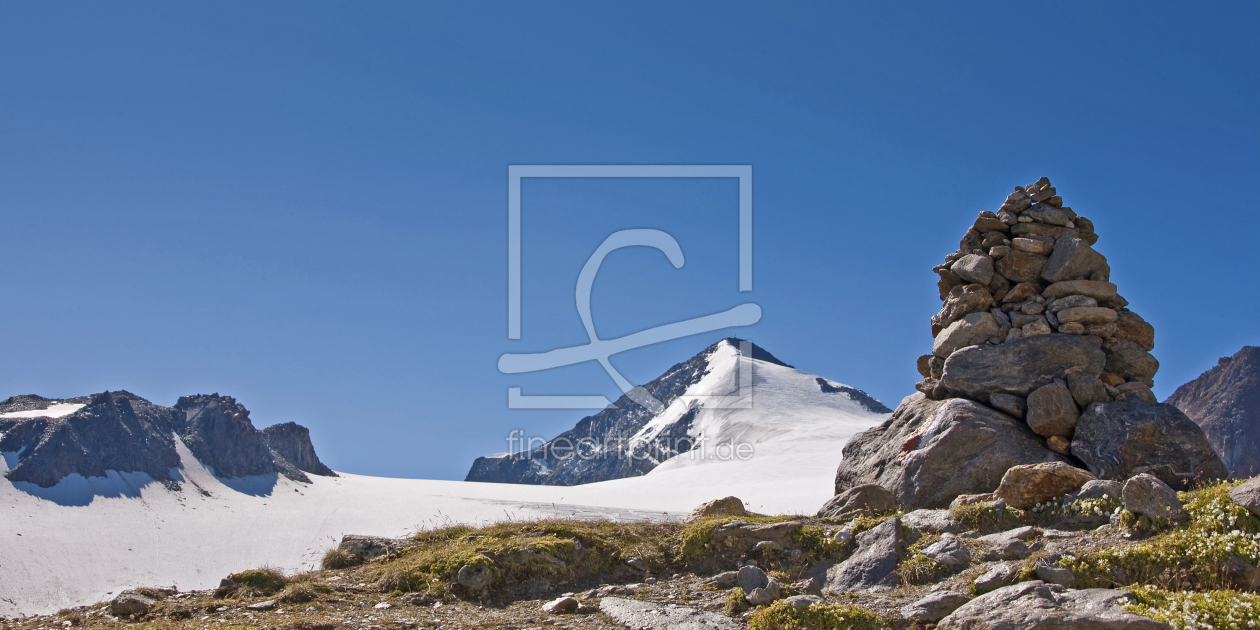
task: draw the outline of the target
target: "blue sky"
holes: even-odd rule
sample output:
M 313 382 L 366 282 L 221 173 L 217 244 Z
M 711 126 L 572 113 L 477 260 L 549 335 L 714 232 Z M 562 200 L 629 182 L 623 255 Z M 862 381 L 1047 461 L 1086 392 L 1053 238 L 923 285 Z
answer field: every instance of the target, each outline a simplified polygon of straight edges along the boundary
M 496 370 L 498 356 L 586 342 L 572 299 L 577 272 L 605 235 L 625 228 L 663 228 L 680 242 L 688 263 L 674 270 L 658 251 L 614 252 L 596 282 L 592 308 L 599 333 L 606 338 L 755 301 L 764 309 L 761 323 L 634 350 L 613 359 L 627 377 L 642 383 L 725 335 L 749 337 L 789 364 L 866 390 L 891 406 L 913 390 L 915 357 L 930 350 L 929 318 L 939 307 L 931 267 L 951 251 L 977 211 L 996 208 L 1011 188 L 1048 175 L 1071 207 L 1094 221 L 1121 292 L 1156 329 L 1160 398 L 1246 344 L 1260 344 L 1256 202 L 1260 161 L 1260 6 L 1255 3 L 934 3 L 887 5 L 692 3 L 26 3 L 0 3 L 0 278 L 6 298 L 0 312 L 0 397 L 33 392 L 56 398 L 124 388 L 168 406 L 181 394 L 221 392 L 241 399 L 259 427 L 291 420 L 310 426 L 320 456 L 336 470 L 387 476 L 462 478 L 474 456 L 502 450 L 509 429 L 548 437 L 570 427 L 584 412 L 508 410 L 506 387 L 542 394 L 618 395 L 615 385 L 594 363 L 511 377 Z M 733 180 L 533 180 L 523 186 L 524 337 L 506 339 L 507 164 L 705 164 L 753 164 L 755 289 L 737 290 L 737 189 Z

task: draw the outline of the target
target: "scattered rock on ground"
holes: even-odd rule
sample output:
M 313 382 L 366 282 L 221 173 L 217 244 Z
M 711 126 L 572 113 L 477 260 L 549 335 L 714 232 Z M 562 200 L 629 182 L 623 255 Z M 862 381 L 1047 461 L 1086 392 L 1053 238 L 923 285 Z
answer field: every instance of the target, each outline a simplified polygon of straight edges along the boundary
M 632 630 L 740 630 L 740 624 L 724 615 L 680 606 L 669 606 L 608 596 L 601 601 L 600 611 Z
M 857 536 L 857 548 L 850 557 L 828 571 L 825 592 L 837 594 L 878 585 L 893 586 L 899 582 L 896 571 L 900 555 L 905 548 L 900 519 L 892 517 Z
M 995 565 L 979 577 L 973 583 L 977 593 L 986 593 L 1013 584 L 1018 581 L 1019 574 L 1021 569 L 1017 564 L 1001 563 Z
M 954 519 L 949 510 L 945 509 L 920 509 L 907 513 L 901 517 L 903 523 L 923 533 L 958 533 L 962 531 L 960 524 Z
M 1125 482 L 1122 491 L 1122 501 L 1126 510 L 1153 519 L 1164 519 L 1175 522 L 1184 520 L 1186 516 L 1174 490 L 1161 480 L 1152 475 L 1144 473 L 1136 475 Z
M 1019 630 L 1091 630 L 1095 629 L 1136 630 L 1167 630 L 1168 626 L 1162 622 L 1130 613 L 1122 607 L 1122 601 L 1134 601 L 1134 594 L 1130 591 L 1099 589 L 1070 590 L 1040 581 L 1029 581 L 998 589 L 968 602 L 943 619 L 938 626 L 941 630 L 951 629 L 968 630 L 992 629 Z
M 1260 476 L 1249 480 L 1230 489 L 1228 493 L 1231 499 L 1240 505 L 1244 506 L 1255 515 L 1260 516 Z
M 115 616 L 138 615 L 146 613 L 156 605 L 156 600 L 133 590 L 125 590 L 118 594 L 110 603 L 109 608 L 111 614 Z
M 939 621 L 971 599 L 966 594 L 946 590 L 933 593 L 917 601 L 902 608 L 900 612 L 903 618 L 915 621 L 934 623 Z

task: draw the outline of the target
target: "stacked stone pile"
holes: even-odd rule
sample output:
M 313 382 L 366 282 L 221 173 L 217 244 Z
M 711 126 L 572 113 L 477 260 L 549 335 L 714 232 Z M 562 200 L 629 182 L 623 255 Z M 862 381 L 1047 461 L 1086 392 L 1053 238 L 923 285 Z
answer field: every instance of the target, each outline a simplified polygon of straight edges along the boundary
M 1011 469 L 1041 465 L 1057 474 L 1033 476 L 1038 491 L 1059 491 L 1056 479 L 1077 484 L 1083 477 L 1072 466 L 1098 479 L 1121 482 L 1146 473 L 1177 489 L 1228 475 L 1226 467 L 1199 427 L 1174 406 L 1157 402 L 1151 390 L 1160 363 L 1152 356 L 1155 329 L 1133 312 L 1110 279 L 1109 261 L 1092 247 L 1099 240 L 1092 223 L 1067 207 L 1044 177 L 1028 187 L 1018 187 L 995 212 L 981 212 L 955 251 L 936 269 L 943 308 L 932 318 L 933 352 L 917 360 L 923 379 L 885 423 L 854 436 L 844 447 L 835 482 L 836 497 L 822 508 L 824 515 L 846 507 L 847 493 L 861 487 L 882 486 L 906 509 L 945 508 L 964 495 L 993 495 Z
M 1066 206 L 1046 177 L 1026 187 L 1016 187 L 996 211 L 982 211 L 961 240 L 959 248 L 935 268 L 943 307 L 930 321 L 934 341 L 931 354 L 920 357 L 917 368 L 924 378 L 916 388 L 932 399 L 966 397 L 1022 419 L 1058 453 L 1067 454 L 1079 415 L 1093 403 L 1129 400 L 1156 400 L 1151 390 L 1159 363 L 1150 353 L 1154 346 L 1154 328 L 1127 308 L 1128 302 L 1117 293 L 1106 257 L 1092 247 L 1099 240 L 1092 222 Z

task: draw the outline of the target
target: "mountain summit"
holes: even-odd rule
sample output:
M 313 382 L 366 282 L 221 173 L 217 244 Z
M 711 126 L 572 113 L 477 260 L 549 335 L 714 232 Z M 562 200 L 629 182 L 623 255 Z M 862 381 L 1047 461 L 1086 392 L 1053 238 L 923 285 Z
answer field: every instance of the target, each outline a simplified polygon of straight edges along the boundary
M 277 473 L 295 481 L 310 483 L 306 473 L 335 476 L 315 455 L 307 429 L 291 423 L 260 431 L 252 425 L 248 410 L 231 397 L 217 394 L 181 397 L 173 408 L 162 407 L 123 390 L 63 400 L 49 399 L 34 395 L 15 396 L 0 402 L 0 452 L 14 456 L 4 477 L 14 482 L 28 482 L 47 489 L 71 473 L 87 477 L 104 477 L 108 471 L 145 473 L 171 487 L 178 485 L 170 472 L 181 463 L 177 440 L 219 477 L 230 478 Z
M 574 428 L 544 443 L 522 436 L 513 452 L 477 458 L 465 481 L 560 485 L 575 485 L 643 475 L 672 459 L 687 459 L 708 454 L 722 457 L 721 448 L 731 452 L 744 443 L 748 452 L 755 452 L 758 442 L 792 431 L 794 416 L 819 410 L 839 416 L 883 414 L 891 410 L 861 390 L 800 372 L 751 342 L 727 337 L 674 367 L 643 387 L 665 407 L 656 414 L 624 396 L 599 413 L 582 419 Z

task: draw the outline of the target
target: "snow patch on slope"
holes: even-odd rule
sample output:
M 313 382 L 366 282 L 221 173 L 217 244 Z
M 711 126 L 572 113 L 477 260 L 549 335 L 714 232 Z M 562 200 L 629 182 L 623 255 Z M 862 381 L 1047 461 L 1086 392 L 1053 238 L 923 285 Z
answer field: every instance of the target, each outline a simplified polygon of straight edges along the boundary
M 60 418 L 71 414 L 86 406 L 85 404 L 77 403 L 55 403 L 45 409 L 18 411 L 4 413 L 0 413 L 0 418 L 34 418 L 41 417 Z

